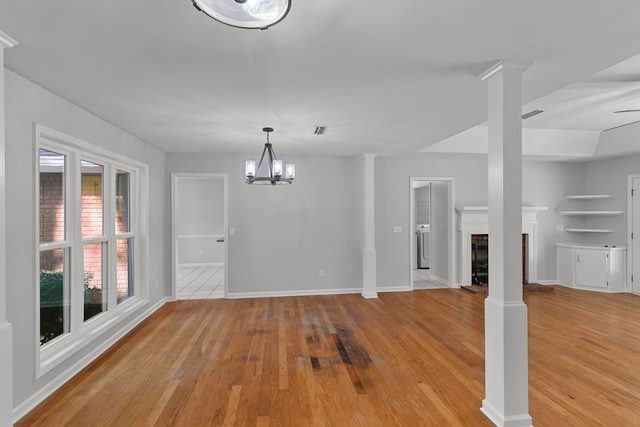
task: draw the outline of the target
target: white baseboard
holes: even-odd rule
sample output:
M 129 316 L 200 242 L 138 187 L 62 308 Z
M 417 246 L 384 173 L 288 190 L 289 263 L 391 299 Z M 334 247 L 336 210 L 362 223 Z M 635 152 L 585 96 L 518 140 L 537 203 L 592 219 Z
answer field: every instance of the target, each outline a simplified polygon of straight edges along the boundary
M 363 298 L 368 299 L 377 299 L 378 297 L 378 293 L 376 292 L 362 292 L 361 294 Z
M 411 286 L 380 286 L 378 287 L 377 288 L 377 292 L 404 292 L 411 291 L 413 290 Z
M 209 267 L 224 266 L 224 263 L 219 262 L 215 262 L 213 263 L 182 263 L 178 264 L 178 268 L 183 267 Z
M 536 280 L 536 281 L 532 283 L 535 283 L 543 285 L 562 285 L 556 280 Z
M 96 359 L 133 329 L 167 302 L 171 300 L 167 297 L 165 297 L 133 319 L 113 335 L 107 339 L 103 341 L 89 353 L 54 378 L 37 392 L 19 405 L 13 408 L 13 417 L 14 423 L 18 421 L 78 373 Z
M 279 297 L 302 296 L 328 295 L 351 294 L 362 293 L 362 288 L 342 288 L 340 289 L 326 289 L 306 290 L 284 291 L 251 292 L 246 292 L 228 293 L 226 298 L 231 299 L 256 298 Z

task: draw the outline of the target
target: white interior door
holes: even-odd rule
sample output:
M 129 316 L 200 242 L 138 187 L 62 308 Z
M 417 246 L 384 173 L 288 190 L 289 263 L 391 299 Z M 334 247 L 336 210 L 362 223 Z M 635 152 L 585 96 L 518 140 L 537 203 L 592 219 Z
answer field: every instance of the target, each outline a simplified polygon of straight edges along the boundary
M 203 174 L 193 173 L 185 174 L 173 173 L 172 178 L 172 247 L 173 269 L 173 294 L 176 299 L 203 299 L 222 298 L 226 297 L 228 256 L 227 243 L 227 187 L 226 174 Z
M 631 219 L 631 229 L 633 238 L 631 240 L 631 248 L 630 265 L 632 281 L 631 284 L 633 294 L 640 294 L 640 190 L 640 176 L 637 176 L 632 179 L 632 196 Z

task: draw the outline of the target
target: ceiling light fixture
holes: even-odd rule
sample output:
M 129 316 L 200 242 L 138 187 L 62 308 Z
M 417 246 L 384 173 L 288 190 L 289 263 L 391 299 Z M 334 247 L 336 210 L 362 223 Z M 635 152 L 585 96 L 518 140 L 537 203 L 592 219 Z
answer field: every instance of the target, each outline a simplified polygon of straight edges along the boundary
M 192 0 L 193 5 L 199 10 L 221 23 L 235 27 L 249 29 L 259 29 L 263 30 L 278 23 L 284 19 L 290 10 L 291 4 L 291 0 Z
M 522 120 L 525 120 L 535 116 L 544 112 L 544 110 L 543 110 L 536 109 L 522 115 Z
M 274 185 L 291 184 L 295 177 L 295 164 L 287 164 L 283 169 L 283 161 L 277 159 L 274 151 L 272 145 L 269 140 L 269 135 L 274 129 L 270 127 L 264 127 L 262 130 L 267 133 L 267 141 L 264 148 L 257 169 L 255 160 L 247 160 L 245 163 L 245 176 L 247 184 L 269 184 Z M 268 158 L 268 175 L 260 176 L 260 171 L 266 154 Z

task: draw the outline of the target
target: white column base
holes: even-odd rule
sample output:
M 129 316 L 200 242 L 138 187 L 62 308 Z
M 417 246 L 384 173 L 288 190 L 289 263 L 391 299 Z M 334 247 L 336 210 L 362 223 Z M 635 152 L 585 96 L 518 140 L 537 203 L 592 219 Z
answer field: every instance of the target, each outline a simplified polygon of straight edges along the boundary
M 524 302 L 505 302 L 489 297 L 485 301 L 485 391 L 486 397 L 481 408 L 482 412 L 498 427 L 528 427 L 534 425 L 528 413 L 528 353 L 527 308 Z
M 482 403 L 481 411 L 497 426 L 502 427 L 533 427 L 532 419 L 529 415 L 523 416 L 517 416 L 505 417 L 493 408 L 485 399 Z
M 12 325 L 5 321 L 0 323 L 0 426 L 9 426 L 13 425 L 13 374 L 12 369 L 13 365 L 12 361 L 13 357 Z
M 376 250 L 371 248 L 363 248 L 363 279 L 362 296 L 367 299 L 378 298 L 377 289 L 376 254 Z

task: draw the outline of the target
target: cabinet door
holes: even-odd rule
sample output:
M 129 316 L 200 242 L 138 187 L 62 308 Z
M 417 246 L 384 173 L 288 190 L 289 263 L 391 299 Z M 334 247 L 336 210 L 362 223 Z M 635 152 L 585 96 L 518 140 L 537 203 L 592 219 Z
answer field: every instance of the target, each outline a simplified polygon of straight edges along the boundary
M 575 249 L 576 261 L 575 280 L 577 286 L 583 286 L 603 288 L 607 288 L 608 274 L 608 252 L 603 250 L 587 249 Z

